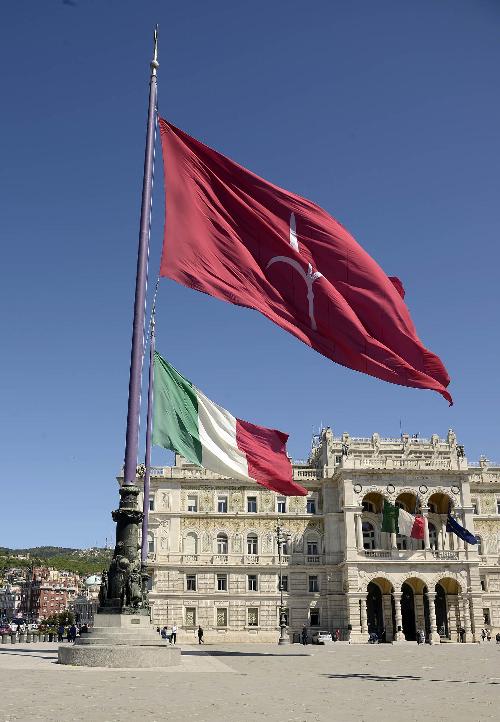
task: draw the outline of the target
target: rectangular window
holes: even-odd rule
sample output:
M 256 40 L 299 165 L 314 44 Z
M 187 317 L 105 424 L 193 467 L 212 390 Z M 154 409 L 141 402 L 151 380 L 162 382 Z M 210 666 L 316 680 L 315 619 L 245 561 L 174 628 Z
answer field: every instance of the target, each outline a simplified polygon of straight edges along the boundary
M 257 575 L 248 575 L 248 591 L 257 591 Z
M 486 580 L 485 578 L 481 578 L 480 580 L 481 590 L 483 591 L 487 591 L 486 586 Z
M 307 513 L 310 514 L 316 514 L 316 503 L 315 499 L 309 498 L 311 499 L 307 499 Z
M 228 612 L 227 608 L 217 608 L 216 611 L 216 626 L 219 627 L 227 627 L 227 622 Z
M 318 545 L 316 541 L 308 541 L 307 544 L 307 555 L 310 556 L 317 556 L 318 554 Z
M 154 499 L 154 495 L 150 495 L 149 498 L 149 511 L 154 511 L 155 506 Z
M 491 617 L 489 608 L 483 608 L 483 612 L 484 624 L 486 625 L 490 625 L 491 623 Z
M 310 612 L 310 625 L 313 626 L 320 626 L 320 613 L 318 609 L 311 609 Z
M 288 575 L 282 575 L 281 579 L 282 583 L 282 587 L 283 591 L 288 592 Z M 279 590 L 279 586 L 280 582 L 279 579 L 279 575 L 278 578 L 278 592 Z
M 217 591 L 227 591 L 227 575 L 225 574 L 218 574 L 217 577 Z
M 186 608 L 185 611 L 185 626 L 188 627 L 195 627 L 196 625 L 196 609 L 194 608 Z
M 471 503 L 473 510 L 473 514 L 476 515 L 479 513 L 478 508 L 478 503 L 476 499 L 473 499 L 472 498 Z
M 227 513 L 228 509 L 228 501 L 227 496 L 219 496 L 218 499 L 218 513 Z
M 309 576 L 309 592 L 319 592 L 318 576 L 314 575 L 315 576 Z
M 188 496 L 187 504 L 187 508 L 188 512 L 197 512 L 197 496 Z
M 285 497 L 278 497 L 277 502 L 277 513 L 280 514 L 285 514 L 286 512 L 286 501 Z
M 247 496 L 247 512 L 252 513 L 256 513 L 257 511 L 257 497 L 253 496 L 249 496 L 248 498 Z
M 196 575 L 186 575 L 186 590 L 189 591 L 196 591 Z
M 258 608 L 248 608 L 248 626 L 257 627 L 258 625 Z
M 497 514 L 500 514 L 500 499 L 498 498 L 497 497 L 496 504 L 496 508 Z

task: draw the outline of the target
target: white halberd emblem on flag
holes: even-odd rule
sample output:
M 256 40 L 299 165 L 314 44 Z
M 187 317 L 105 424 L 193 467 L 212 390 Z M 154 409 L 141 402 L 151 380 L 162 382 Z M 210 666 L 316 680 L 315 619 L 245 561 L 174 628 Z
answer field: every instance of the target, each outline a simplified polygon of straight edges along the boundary
M 317 330 L 314 314 L 314 294 L 313 285 L 315 281 L 322 277 L 321 273 L 317 271 L 313 272 L 312 265 L 308 263 L 307 273 L 297 260 L 284 256 L 275 256 L 267 263 L 266 270 L 273 264 L 277 262 L 282 262 L 287 264 L 296 269 L 305 282 L 307 289 L 307 296 L 309 307 L 309 316 L 312 330 Z M 290 221 L 290 246 L 300 253 L 299 248 L 296 229 L 296 223 L 295 214 L 291 212 Z

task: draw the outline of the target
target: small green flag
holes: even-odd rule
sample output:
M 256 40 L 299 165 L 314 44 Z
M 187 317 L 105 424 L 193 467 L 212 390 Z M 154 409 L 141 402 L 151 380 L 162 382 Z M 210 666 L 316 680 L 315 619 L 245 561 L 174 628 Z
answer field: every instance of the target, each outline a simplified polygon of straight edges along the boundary
M 383 517 L 382 522 L 381 531 L 391 533 L 399 533 L 398 524 L 399 508 L 384 499 L 383 512 Z

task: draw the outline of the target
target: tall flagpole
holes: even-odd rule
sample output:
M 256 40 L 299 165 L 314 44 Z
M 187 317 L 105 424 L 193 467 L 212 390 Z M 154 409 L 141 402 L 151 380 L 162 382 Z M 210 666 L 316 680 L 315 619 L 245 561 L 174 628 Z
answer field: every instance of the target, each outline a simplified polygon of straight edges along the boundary
M 151 456 L 152 434 L 152 423 L 154 376 L 155 331 L 155 315 L 156 297 L 158 286 L 158 279 L 157 281 L 152 306 L 150 326 L 150 342 L 149 365 L 147 412 L 145 451 L 145 469 L 144 482 L 142 532 L 141 555 L 141 562 L 144 566 L 147 560 L 148 548 L 149 503 L 150 489 Z
M 143 512 L 136 507 L 140 489 L 136 483 L 142 371 L 145 340 L 144 330 L 149 248 L 154 161 L 154 147 L 157 95 L 157 70 L 159 66 L 157 55 L 158 26 L 154 32 L 154 46 L 151 67 L 149 101 L 143 182 L 134 310 L 125 452 L 124 481 L 119 491 L 120 497 L 119 508 L 111 513 L 116 525 L 116 544 L 108 572 L 103 571 L 100 593 L 99 613 L 135 613 L 139 610 L 148 614 L 148 605 L 146 585 L 148 575 L 141 567 L 139 556 L 139 527 L 143 519 Z
M 153 58 L 150 65 L 151 69 L 149 100 L 142 197 L 136 279 L 133 326 L 126 435 L 124 474 L 124 486 L 135 485 L 137 464 L 142 372 L 144 349 L 145 306 L 146 300 L 152 196 L 155 128 L 155 119 L 157 99 L 158 38 L 158 25 L 154 32 L 154 43 Z

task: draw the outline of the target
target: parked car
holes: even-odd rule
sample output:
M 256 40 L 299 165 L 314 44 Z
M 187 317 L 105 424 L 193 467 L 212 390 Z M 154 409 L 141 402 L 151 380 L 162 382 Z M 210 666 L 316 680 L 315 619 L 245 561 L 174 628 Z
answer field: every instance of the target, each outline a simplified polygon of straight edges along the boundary
M 326 631 L 318 631 L 313 633 L 312 638 L 312 644 L 324 644 L 328 642 L 332 642 L 333 641 L 331 632 Z

